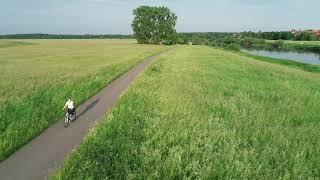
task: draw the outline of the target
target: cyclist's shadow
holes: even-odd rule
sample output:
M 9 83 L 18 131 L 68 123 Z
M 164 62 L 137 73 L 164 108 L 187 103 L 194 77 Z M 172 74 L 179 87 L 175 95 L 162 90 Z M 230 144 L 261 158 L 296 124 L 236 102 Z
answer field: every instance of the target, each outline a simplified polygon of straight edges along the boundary
M 77 118 L 73 121 L 76 121 L 87 112 L 91 109 L 96 106 L 96 105 L 100 100 L 101 99 L 97 99 L 88 105 L 87 106 L 81 113 L 77 115 Z

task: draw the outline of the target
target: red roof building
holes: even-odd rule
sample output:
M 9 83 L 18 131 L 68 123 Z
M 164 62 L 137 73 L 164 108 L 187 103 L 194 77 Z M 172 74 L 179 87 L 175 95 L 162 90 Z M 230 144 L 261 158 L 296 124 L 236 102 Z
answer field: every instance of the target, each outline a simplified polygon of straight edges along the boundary
M 320 36 L 320 30 L 305 30 L 303 31 L 299 30 L 297 31 L 295 30 L 290 31 L 293 33 L 291 34 L 298 35 L 302 33 L 313 33 L 318 36 Z
M 318 36 L 320 36 L 320 30 L 307 30 L 303 32 L 306 32 L 313 33 L 317 35 Z

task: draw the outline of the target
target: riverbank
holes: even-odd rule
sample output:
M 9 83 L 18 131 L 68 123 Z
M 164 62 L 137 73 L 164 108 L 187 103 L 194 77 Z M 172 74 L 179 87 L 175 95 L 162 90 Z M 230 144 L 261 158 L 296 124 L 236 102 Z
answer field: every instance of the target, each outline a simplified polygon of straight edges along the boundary
M 244 52 L 242 51 L 238 53 L 247 57 L 249 57 L 255 60 L 265 61 L 267 62 L 284 65 L 292 67 L 310 72 L 320 72 L 320 66 L 318 65 L 309 64 L 295 61 L 286 59 L 280 59 L 264 56 L 257 55 L 251 54 L 248 52 Z
M 292 41 L 272 40 L 268 40 L 263 43 L 255 43 L 253 44 L 253 48 L 262 49 L 273 50 L 275 49 L 285 51 L 290 51 L 309 52 L 320 53 L 320 41 Z
M 296 51 L 287 51 L 275 50 L 255 49 L 241 49 L 241 51 L 247 52 L 254 55 L 264 56 L 273 58 L 278 59 L 286 59 L 295 61 L 303 63 L 316 65 L 320 65 L 320 53 L 308 52 L 301 52 L 294 50 Z

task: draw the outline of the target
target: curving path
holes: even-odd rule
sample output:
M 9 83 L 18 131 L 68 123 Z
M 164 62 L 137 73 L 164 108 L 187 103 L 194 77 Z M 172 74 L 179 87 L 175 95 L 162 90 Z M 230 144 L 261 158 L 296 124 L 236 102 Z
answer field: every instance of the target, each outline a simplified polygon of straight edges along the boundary
M 78 115 L 78 119 L 74 122 L 68 128 L 64 128 L 63 123 L 63 119 L 59 121 L 40 135 L 8 158 L 4 161 L 0 163 L 0 180 L 28 180 L 47 179 L 52 172 L 60 165 L 61 165 L 66 157 L 76 146 L 80 144 L 94 123 L 104 118 L 106 114 L 118 100 L 124 91 L 128 88 L 130 84 L 138 75 L 145 68 L 162 53 L 159 53 L 146 60 L 142 63 L 137 65 L 102 90 L 83 104 L 77 108 Z

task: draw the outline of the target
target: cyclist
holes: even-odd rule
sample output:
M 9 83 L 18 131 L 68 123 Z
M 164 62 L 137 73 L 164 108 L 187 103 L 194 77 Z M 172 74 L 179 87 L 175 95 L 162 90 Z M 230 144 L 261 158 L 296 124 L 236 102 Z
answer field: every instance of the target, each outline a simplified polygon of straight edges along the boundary
M 67 108 L 67 113 L 71 115 L 75 115 L 75 112 L 74 103 L 71 99 L 70 97 L 67 102 L 66 101 L 65 105 L 63 109 Z

